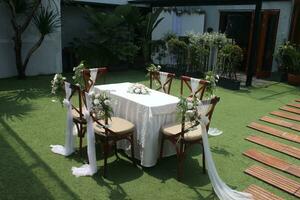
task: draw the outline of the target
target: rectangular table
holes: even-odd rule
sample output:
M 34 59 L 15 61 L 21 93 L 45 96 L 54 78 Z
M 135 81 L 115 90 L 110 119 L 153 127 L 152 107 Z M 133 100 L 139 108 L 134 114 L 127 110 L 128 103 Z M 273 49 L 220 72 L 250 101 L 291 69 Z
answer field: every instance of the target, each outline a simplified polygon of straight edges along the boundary
M 127 82 L 125 83 L 121 83 L 95 86 L 95 92 L 100 91 L 108 91 L 112 99 L 112 104 L 114 116 L 120 117 L 130 121 L 135 124 L 136 129 L 134 134 L 135 146 L 135 157 L 141 161 L 141 165 L 147 167 L 155 166 L 159 155 L 161 138 L 160 133 L 160 129 L 163 125 L 175 122 L 176 120 L 176 108 L 179 98 L 157 91 L 150 89 L 150 93 L 146 95 L 128 93 L 128 87 L 133 84 Z M 164 156 L 175 155 L 175 149 L 168 141 L 164 145 Z M 128 142 L 124 140 L 118 143 L 118 147 L 126 150 L 130 150 Z

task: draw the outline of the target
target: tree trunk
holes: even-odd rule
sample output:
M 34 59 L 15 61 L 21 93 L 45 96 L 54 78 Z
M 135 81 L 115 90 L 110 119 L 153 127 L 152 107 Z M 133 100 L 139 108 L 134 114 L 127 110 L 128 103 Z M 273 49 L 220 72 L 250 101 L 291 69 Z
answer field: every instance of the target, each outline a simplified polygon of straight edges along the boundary
M 24 79 L 26 76 L 24 68 L 23 70 L 22 47 L 22 39 L 21 32 L 18 28 L 15 32 L 15 35 L 13 39 L 14 43 L 14 47 L 15 55 L 16 65 L 18 74 L 18 78 L 20 79 Z

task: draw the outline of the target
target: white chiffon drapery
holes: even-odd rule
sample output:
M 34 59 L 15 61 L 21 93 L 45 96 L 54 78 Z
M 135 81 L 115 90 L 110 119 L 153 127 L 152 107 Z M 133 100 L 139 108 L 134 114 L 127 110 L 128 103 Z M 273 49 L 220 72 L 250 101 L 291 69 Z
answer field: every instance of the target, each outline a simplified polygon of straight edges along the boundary
M 168 75 L 168 73 L 164 72 L 159 72 L 160 80 L 162 89 L 161 87 L 161 91 L 164 92 L 164 88 L 167 81 Z
M 199 85 L 200 79 L 191 78 L 190 80 L 192 92 L 193 95 L 195 95 L 195 92 L 196 94 L 198 87 L 199 89 Z
M 66 132 L 65 133 L 65 144 L 64 146 L 60 145 L 50 145 L 51 149 L 51 151 L 57 154 L 68 156 L 72 154 L 75 151 L 74 146 L 74 137 L 75 137 L 73 133 L 73 123 L 72 110 L 72 106 L 69 100 L 70 96 L 71 96 L 72 90 L 70 87 L 70 83 L 66 82 L 65 83 L 65 87 L 66 97 L 63 101 L 64 106 L 67 108 Z
M 232 189 L 225 184 L 219 176 L 214 163 L 210 149 L 209 143 L 208 140 L 208 135 L 206 130 L 206 126 L 209 122 L 208 118 L 204 117 L 210 107 L 209 105 L 209 101 L 202 101 L 206 103 L 204 103 L 198 107 L 199 111 L 200 115 L 201 113 L 202 119 L 200 125 L 199 125 L 202 131 L 202 137 L 204 149 L 205 159 L 207 170 L 211 183 L 213 187 L 214 191 L 220 200 L 253 200 L 253 198 L 251 194 L 237 191 Z
M 96 156 L 95 147 L 95 138 L 93 124 L 93 120 L 90 114 L 91 106 L 92 108 L 90 96 L 86 93 L 85 92 L 86 102 L 86 107 L 87 107 L 83 112 L 85 120 L 86 118 L 87 124 L 87 142 L 88 158 L 89 164 L 82 165 L 81 167 L 72 167 L 72 174 L 76 176 L 76 177 L 85 176 L 91 176 L 97 172 Z
M 98 70 L 98 68 L 91 68 L 93 69 L 89 69 L 90 73 L 90 78 L 92 81 L 92 85 L 90 89 L 90 91 L 92 91 L 94 87 L 94 85 L 96 81 Z

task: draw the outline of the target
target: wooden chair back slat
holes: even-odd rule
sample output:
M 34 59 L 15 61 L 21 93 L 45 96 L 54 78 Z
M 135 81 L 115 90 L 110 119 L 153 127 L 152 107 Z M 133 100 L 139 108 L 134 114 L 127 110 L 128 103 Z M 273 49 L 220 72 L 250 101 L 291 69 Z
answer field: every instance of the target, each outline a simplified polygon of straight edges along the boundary
M 159 87 L 155 90 L 159 90 L 163 89 L 164 93 L 169 94 L 170 94 L 171 87 L 173 79 L 175 76 L 176 75 L 172 73 L 168 73 L 167 78 L 167 79 L 164 85 L 163 86 L 160 80 L 160 76 L 159 72 L 150 72 L 150 88 L 153 89 L 153 81 L 155 81 L 159 83 Z
M 191 81 L 192 77 L 185 76 L 181 76 L 181 82 L 180 95 L 183 96 L 183 90 L 185 85 L 189 90 L 190 94 L 189 97 L 191 97 L 195 95 L 199 100 L 202 100 L 207 86 L 209 82 L 205 80 L 199 79 L 199 85 L 200 85 L 197 91 L 193 94 L 191 85 Z

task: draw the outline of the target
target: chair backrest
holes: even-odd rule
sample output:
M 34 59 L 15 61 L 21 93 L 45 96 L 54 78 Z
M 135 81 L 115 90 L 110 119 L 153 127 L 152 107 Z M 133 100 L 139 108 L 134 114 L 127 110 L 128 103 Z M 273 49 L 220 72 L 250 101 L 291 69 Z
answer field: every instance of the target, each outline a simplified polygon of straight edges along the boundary
M 84 82 L 85 86 L 85 92 L 89 92 L 90 90 L 94 85 L 97 79 L 101 77 L 103 78 L 103 82 L 105 83 L 105 76 L 107 73 L 108 69 L 105 67 L 101 67 L 103 68 L 84 69 L 82 72 Z
M 190 94 L 189 97 L 191 97 L 195 96 L 200 100 L 202 100 L 203 97 L 207 86 L 209 82 L 205 80 L 192 78 L 192 77 L 185 76 L 181 76 L 181 84 L 180 95 L 183 96 L 183 90 L 185 85 L 189 90 Z
M 153 89 L 153 82 L 159 83 L 158 84 L 158 88 L 157 86 L 156 90 L 161 90 L 165 93 L 169 94 L 171 89 L 172 81 L 175 76 L 175 74 L 164 72 L 150 72 L 150 88 Z
M 203 109 L 205 112 L 205 116 L 209 119 L 209 123 L 206 125 L 206 129 L 208 132 L 211 121 L 216 105 L 220 100 L 220 97 L 213 97 L 212 99 L 208 100 L 203 100 L 201 101 L 202 105 L 201 105 Z M 181 128 L 181 135 L 188 131 L 186 130 L 185 129 L 185 115 L 182 115 Z
M 79 119 L 83 121 L 84 120 L 83 111 L 83 106 L 85 106 L 85 102 L 82 97 L 83 96 L 83 92 L 80 88 L 80 87 L 74 84 L 68 83 L 71 90 L 71 94 L 68 99 L 68 100 L 71 104 L 72 106 L 72 110 L 75 110 L 79 115 Z M 77 93 L 78 103 L 78 107 L 76 106 L 72 100 L 75 96 Z

